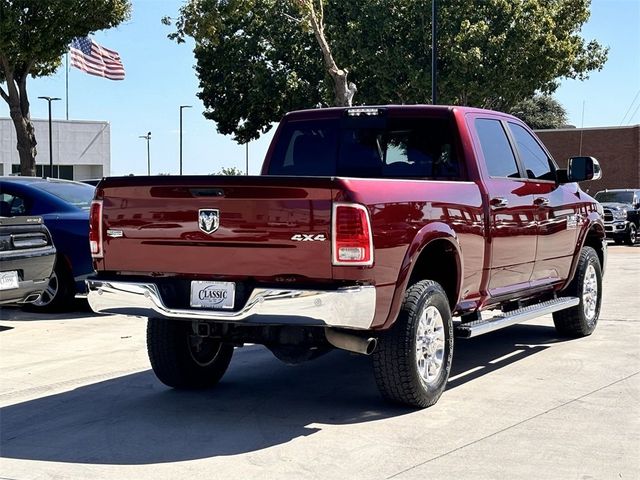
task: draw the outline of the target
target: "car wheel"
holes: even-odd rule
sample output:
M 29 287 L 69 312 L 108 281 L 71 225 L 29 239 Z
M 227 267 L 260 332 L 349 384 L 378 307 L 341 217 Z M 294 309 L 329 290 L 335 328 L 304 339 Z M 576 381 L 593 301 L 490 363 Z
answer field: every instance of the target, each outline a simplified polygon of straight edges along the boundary
M 58 312 L 72 309 L 72 303 L 75 296 L 75 283 L 72 274 L 64 262 L 59 257 L 45 289 L 39 298 L 34 303 L 24 305 L 27 310 L 44 313 L 49 312 Z
M 152 369 L 159 380 L 166 385 L 178 389 L 189 389 L 208 388 L 217 384 L 227 370 L 233 354 L 234 349 L 233 345 L 220 342 L 207 337 L 201 337 L 194 335 L 191 322 L 186 321 L 150 318 L 147 325 L 147 348 Z
M 584 247 L 580 255 L 575 276 L 565 291 L 565 295 L 579 297 L 580 301 L 577 306 L 553 313 L 553 318 L 556 329 L 560 334 L 572 337 L 580 337 L 589 335 L 595 330 L 600 312 L 602 293 L 602 278 L 600 261 L 594 249 L 590 247 Z
M 635 225 L 636 224 L 630 223 L 628 229 L 628 231 L 625 238 L 625 242 L 626 244 L 631 246 L 635 245 L 637 238 L 637 229 Z
M 453 323 L 447 297 L 440 285 L 433 281 L 425 280 L 416 283 L 407 290 L 399 316 L 393 327 L 379 338 L 378 348 L 373 353 L 374 374 L 379 389 L 383 397 L 391 401 L 417 407 L 427 407 L 435 404 L 445 389 L 451 367 L 453 350 Z

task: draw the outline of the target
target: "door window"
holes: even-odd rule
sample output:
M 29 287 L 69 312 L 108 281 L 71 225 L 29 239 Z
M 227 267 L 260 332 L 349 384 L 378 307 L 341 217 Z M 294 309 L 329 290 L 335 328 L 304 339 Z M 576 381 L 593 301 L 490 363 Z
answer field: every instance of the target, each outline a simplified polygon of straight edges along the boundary
M 523 126 L 509 122 L 509 127 L 516 142 L 517 148 L 527 174 L 527 178 L 541 180 L 555 180 L 555 173 L 550 160 L 547 154 L 531 134 Z
M 516 178 L 520 177 L 515 157 L 501 122 L 498 120 L 477 118 L 475 121 L 475 126 L 480 142 L 488 173 L 492 177 L 509 177 Z

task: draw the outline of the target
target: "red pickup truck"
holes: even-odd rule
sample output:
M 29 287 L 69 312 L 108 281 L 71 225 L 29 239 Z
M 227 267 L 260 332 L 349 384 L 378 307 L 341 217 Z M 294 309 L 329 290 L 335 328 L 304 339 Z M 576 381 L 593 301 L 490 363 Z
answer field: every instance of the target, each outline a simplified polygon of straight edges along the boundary
M 592 157 L 573 157 L 567 169 L 559 169 L 547 150 L 526 125 L 514 117 L 496 112 L 469 108 L 437 106 L 384 106 L 320 109 L 288 113 L 279 125 L 259 177 L 182 176 L 105 178 L 98 186 L 91 211 L 90 239 L 96 275 L 88 281 L 90 305 L 97 312 L 148 316 L 147 339 L 150 362 L 159 380 L 175 388 L 210 387 L 218 382 L 228 366 L 235 348 L 246 343 L 264 344 L 282 361 L 293 363 L 311 359 L 335 347 L 373 356 L 374 375 L 384 398 L 422 408 L 434 404 L 445 388 L 452 361 L 454 337 L 472 337 L 551 312 L 561 335 L 588 336 L 595 329 L 600 309 L 606 246 L 601 207 L 575 183 L 600 177 L 600 166 Z M 482 318 L 485 310 L 493 310 L 493 316 Z

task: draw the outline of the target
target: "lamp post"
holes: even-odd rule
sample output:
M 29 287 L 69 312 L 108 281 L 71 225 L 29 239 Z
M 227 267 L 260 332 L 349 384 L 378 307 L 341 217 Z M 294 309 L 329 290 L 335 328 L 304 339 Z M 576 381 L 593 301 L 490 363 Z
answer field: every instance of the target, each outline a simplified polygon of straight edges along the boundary
M 437 0 L 432 0 L 432 43 L 431 47 L 432 53 L 431 71 L 432 79 L 432 104 L 435 105 L 437 104 Z
M 138 137 L 146 140 L 147 144 L 147 158 L 148 170 L 148 174 L 150 177 L 150 151 L 149 144 L 151 137 L 151 132 L 149 131 L 146 135 L 142 135 Z
M 192 108 L 192 106 L 190 105 L 180 105 L 179 108 L 180 125 L 179 129 L 180 133 L 179 132 L 180 137 L 179 158 L 179 174 L 182 175 L 183 155 L 182 147 L 183 143 L 183 139 L 182 135 L 183 129 L 182 114 L 182 110 L 185 108 Z
M 45 100 L 48 102 L 48 115 L 49 137 L 49 142 L 50 164 L 50 176 L 53 177 L 53 170 L 52 147 L 52 111 L 51 102 L 54 101 L 61 100 L 61 98 L 55 97 L 44 96 L 40 96 L 37 98 Z M 43 165 L 43 178 L 47 177 L 46 176 L 44 170 L 45 170 Z M 58 178 L 59 176 L 59 170 L 58 172 Z

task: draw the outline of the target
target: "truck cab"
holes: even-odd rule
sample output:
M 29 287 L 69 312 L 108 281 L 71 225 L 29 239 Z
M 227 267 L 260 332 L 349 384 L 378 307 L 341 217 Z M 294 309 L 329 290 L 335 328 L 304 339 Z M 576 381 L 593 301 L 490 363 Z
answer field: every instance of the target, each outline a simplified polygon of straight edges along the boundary
M 632 247 L 638 240 L 638 231 L 640 228 L 640 190 L 628 189 L 612 189 L 596 192 L 595 199 L 603 206 L 604 216 L 604 223 L 607 238 L 615 241 L 616 244 L 626 244 Z

